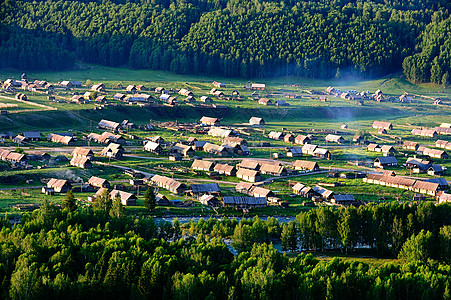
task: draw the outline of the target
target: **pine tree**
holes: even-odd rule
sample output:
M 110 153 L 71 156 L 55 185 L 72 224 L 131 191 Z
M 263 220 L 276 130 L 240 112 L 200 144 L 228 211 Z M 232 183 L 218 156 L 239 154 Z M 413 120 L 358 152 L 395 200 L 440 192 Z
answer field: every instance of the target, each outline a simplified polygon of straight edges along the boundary
M 73 194 L 72 190 L 69 190 L 66 194 L 66 195 L 63 201 L 63 206 L 64 208 L 69 210 L 70 211 L 75 211 L 77 208 L 76 200 Z
M 111 209 L 109 213 L 111 217 L 121 218 L 125 216 L 125 209 L 122 203 L 121 198 L 119 194 L 117 194 L 112 203 L 112 205 Z
M 153 210 L 155 208 L 156 204 L 156 197 L 153 188 L 148 188 L 145 193 L 144 196 L 144 203 L 145 207 L 149 210 Z

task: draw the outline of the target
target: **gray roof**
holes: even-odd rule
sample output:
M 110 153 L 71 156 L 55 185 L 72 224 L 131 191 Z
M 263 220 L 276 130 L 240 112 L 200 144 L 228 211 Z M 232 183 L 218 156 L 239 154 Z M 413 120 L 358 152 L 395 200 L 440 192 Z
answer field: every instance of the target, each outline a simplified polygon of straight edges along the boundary
M 350 194 L 345 194 L 343 195 L 334 195 L 335 202 L 336 201 L 355 201 L 354 196 Z
M 223 200 L 224 204 L 243 205 L 266 205 L 267 201 L 265 197 L 241 197 L 225 196 L 227 197 L 223 197 Z
M 395 158 L 397 157 L 392 156 L 389 156 L 385 157 L 377 157 L 376 160 L 380 160 L 378 161 L 382 164 L 385 164 L 398 163 L 397 159 Z
M 221 191 L 219 185 L 216 183 L 211 183 L 209 184 L 195 184 L 191 185 L 191 190 L 192 188 L 193 193 L 214 193 L 219 192 Z

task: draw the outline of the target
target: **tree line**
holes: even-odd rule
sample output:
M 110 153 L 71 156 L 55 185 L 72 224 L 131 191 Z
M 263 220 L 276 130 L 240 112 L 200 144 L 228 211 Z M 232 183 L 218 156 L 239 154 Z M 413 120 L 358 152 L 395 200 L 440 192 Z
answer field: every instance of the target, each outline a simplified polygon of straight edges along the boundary
M 25 69 L 61 69 L 73 67 L 76 61 L 81 61 L 111 66 L 128 66 L 139 69 L 168 70 L 182 74 L 201 74 L 250 77 L 267 77 L 285 75 L 295 75 L 316 78 L 340 77 L 348 73 L 363 76 L 377 76 L 403 69 L 408 79 L 420 81 L 442 81 L 450 65 L 445 66 L 449 53 L 449 42 L 440 48 L 427 46 L 434 41 L 449 39 L 449 22 L 445 23 L 451 7 L 448 1 L 384 1 L 376 0 L 363 2 L 318 0 L 300 2 L 296 1 L 198 0 L 89 1 L 8 1 L 1 7 L 10 7 L 5 17 L 1 38 L 0 67 L 11 67 Z
M 121 213 L 120 201 L 99 198 L 92 208 L 78 208 L 69 192 L 63 202 L 64 209 L 60 210 L 44 199 L 40 209 L 23 215 L 21 223 L 12 227 L 7 216 L 0 221 L 0 291 L 2 299 L 16 299 L 61 298 L 70 299 L 91 298 L 108 299 L 114 298 L 147 299 L 270 299 L 276 298 L 337 299 L 348 297 L 354 299 L 391 298 L 406 299 L 450 299 L 451 268 L 449 264 L 451 242 L 450 205 L 414 205 L 384 204 L 336 210 L 322 208 L 300 214 L 295 221 L 280 224 L 274 217 L 263 221 L 257 217 L 239 221 L 232 219 L 194 221 L 181 225 L 176 218 L 172 223 L 164 222 L 156 224 L 152 218 L 129 216 Z M 338 259 L 318 260 L 310 254 L 301 254 L 292 258 L 275 250 L 271 242 L 280 238 L 285 249 L 296 249 L 300 243 L 305 248 L 320 250 L 329 248 L 334 243 L 340 243 L 344 251 L 350 251 L 365 239 L 376 247 L 384 242 L 393 247 L 404 240 L 393 240 L 398 233 L 407 236 L 399 252 L 400 262 L 377 266 L 357 261 L 349 262 Z M 233 256 L 223 241 L 223 237 L 232 237 L 232 243 L 239 251 L 239 255 Z M 363 228 L 372 228 L 371 232 L 366 232 Z

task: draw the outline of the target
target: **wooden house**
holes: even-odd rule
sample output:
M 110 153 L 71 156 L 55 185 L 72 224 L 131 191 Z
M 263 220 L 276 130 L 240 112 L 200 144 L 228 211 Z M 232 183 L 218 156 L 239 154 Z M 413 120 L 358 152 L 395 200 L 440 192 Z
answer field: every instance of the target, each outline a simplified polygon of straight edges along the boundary
M 276 176 L 285 176 L 287 175 L 287 171 L 285 167 L 281 165 L 277 164 L 274 164 L 266 163 L 261 165 L 260 170 L 261 174 Z
M 329 150 L 322 148 L 316 148 L 314 152 L 313 151 L 313 156 L 323 159 L 327 159 L 328 160 L 332 159 L 332 156 Z
M 219 126 L 220 124 L 218 118 L 209 117 L 204 116 L 200 119 L 200 123 L 203 125 L 212 126 Z
M 206 143 L 203 148 L 205 152 L 220 156 L 227 156 L 229 153 L 225 147 L 210 143 Z
M 274 103 L 269 99 L 265 98 L 261 98 L 260 100 L 259 98 L 258 104 L 269 106 L 269 105 L 273 105 Z
M 380 128 L 387 130 L 392 130 L 393 128 L 393 127 L 392 123 L 388 122 L 380 121 L 374 121 L 372 127 L 372 128 L 377 129 L 382 129 Z
M 228 176 L 236 176 L 237 170 L 235 166 L 226 164 L 221 164 L 219 163 L 214 166 L 214 171 L 219 172 L 217 173 L 222 174 Z
M 417 151 L 419 147 L 419 144 L 417 142 L 405 141 L 403 144 L 402 148 L 406 150 Z
M 374 166 L 377 167 L 384 168 L 389 167 L 398 166 L 398 162 L 396 158 L 393 156 L 388 156 L 386 157 L 377 157 L 374 162 Z
M 206 184 L 192 184 L 191 187 L 192 194 L 197 196 L 206 194 L 210 195 L 214 195 L 218 196 L 221 194 L 221 190 L 218 184 L 216 183 L 208 183 Z
M 271 131 L 268 136 L 268 138 L 276 140 L 283 140 L 284 136 L 283 132 Z
M 262 180 L 260 173 L 261 172 L 255 171 L 257 170 L 252 170 L 244 168 L 240 168 L 237 172 L 236 176 L 241 179 L 245 181 L 252 182 L 257 182 Z
M 317 162 L 306 161 L 304 160 L 296 160 L 293 165 L 295 169 L 295 170 L 310 171 L 317 171 L 319 170 L 319 166 Z
M 102 156 L 118 159 L 120 159 L 122 158 L 125 151 L 121 144 L 111 143 L 104 147 L 99 154 Z
M 127 206 L 132 206 L 136 205 L 136 202 L 137 198 L 134 194 L 123 191 L 117 190 L 112 190 L 110 193 L 110 197 L 113 202 L 116 197 L 119 197 L 121 200 L 122 205 Z
M 325 137 L 325 141 L 328 142 L 336 143 L 341 144 L 345 142 L 344 138 L 341 136 L 339 135 L 329 134 Z
M 251 117 L 249 121 L 249 125 L 261 125 L 259 126 L 265 125 L 265 120 L 264 122 L 263 118 L 257 117 Z
M 111 131 L 116 132 L 120 129 L 120 124 L 116 122 L 111 121 L 103 119 L 98 123 L 98 127 L 104 129 L 106 129 Z
M 178 194 L 182 194 L 186 189 L 186 185 L 185 185 L 180 182 L 168 177 L 159 175 L 155 175 L 149 179 L 154 184 L 160 187 L 168 190 L 173 193 Z
M 224 206 L 231 207 L 241 208 L 242 209 L 256 207 L 263 207 L 267 206 L 267 202 L 266 198 L 262 197 L 261 198 L 255 197 L 250 197 L 225 196 L 222 200 Z
M 367 147 L 367 151 L 376 152 L 381 152 L 382 150 L 380 145 L 374 143 L 370 143 Z
M 163 153 L 163 150 L 160 144 L 152 141 L 147 141 L 147 142 L 144 147 L 144 150 L 155 154 L 160 155 Z
M 55 193 L 65 193 L 72 189 L 72 185 L 67 181 L 69 180 L 51 178 L 46 184 L 47 188 L 53 188 Z
M 109 181 L 103 178 L 98 177 L 94 176 L 93 176 L 88 180 L 88 184 L 89 184 L 92 186 L 100 188 L 110 188 L 110 185 Z
M 214 166 L 215 166 L 213 161 L 201 160 L 194 160 L 194 161 L 191 167 L 194 170 L 210 172 L 214 170 Z
M 308 136 L 304 135 L 297 135 L 295 138 L 294 142 L 297 144 L 303 145 L 308 144 L 312 143 L 311 142 L 310 138 Z
M 257 197 L 263 197 L 267 199 L 269 197 L 273 197 L 276 195 L 269 189 L 268 189 L 258 186 L 256 186 L 251 189 L 252 196 Z
M 396 151 L 394 147 L 389 145 L 382 145 L 381 148 L 381 152 L 382 152 L 384 156 L 392 156 L 394 155 Z
M 294 143 L 295 138 L 293 134 L 288 134 L 286 135 L 285 135 L 283 139 L 284 139 L 284 142 L 290 143 Z
M 178 143 L 172 147 L 170 151 L 172 152 L 170 153 L 178 153 L 183 156 L 187 157 L 191 157 L 194 155 L 194 151 L 191 146 L 180 144 L 182 143 Z
M 77 157 L 85 157 L 91 160 L 94 158 L 94 153 L 91 149 L 87 148 L 77 147 L 73 150 L 72 155 L 72 156 Z
M 71 159 L 70 164 L 71 166 L 75 166 L 81 168 L 87 169 L 88 168 L 92 168 L 92 164 L 89 158 L 85 157 L 75 156 Z

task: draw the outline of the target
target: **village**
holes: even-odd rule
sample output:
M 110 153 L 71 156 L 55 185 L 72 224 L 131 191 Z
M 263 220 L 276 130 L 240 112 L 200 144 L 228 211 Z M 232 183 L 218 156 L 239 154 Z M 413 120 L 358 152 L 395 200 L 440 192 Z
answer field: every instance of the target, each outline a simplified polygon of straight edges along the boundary
M 63 81 L 55 83 L 39 80 L 29 82 L 23 73 L 21 80 L 8 79 L 3 82 L 0 101 L 11 102 L 18 100 L 19 106 L 10 104 L 2 106 L 1 116 L 5 117 L 12 113 L 21 113 L 20 104 L 32 102 L 37 105 L 36 110 L 60 109 L 71 104 L 100 111 L 124 105 L 145 109 L 174 109 L 180 106 L 188 106 L 205 109 L 206 114 L 198 119 L 188 118 L 179 120 L 149 119 L 145 122 L 135 122 L 132 115 L 127 119 L 99 119 L 84 128 L 60 130 L 50 129 L 0 132 L 0 165 L 5 179 L 1 185 L 5 199 L 12 195 L 8 190 L 13 189 L 29 195 L 30 201 L 16 201 L 14 205 L 3 206 L 4 211 L 12 212 L 38 208 L 37 199 L 43 195 L 54 199 L 72 189 L 78 200 L 88 206 L 107 189 L 111 198 L 119 197 L 125 207 L 142 207 L 142 193 L 149 188 L 154 189 L 161 214 L 172 214 L 174 210 L 164 208 L 177 207 L 176 213 L 182 214 L 207 210 L 206 214 L 257 213 L 294 214 L 300 210 L 322 205 L 335 206 L 358 206 L 375 201 L 420 201 L 451 202 L 451 196 L 448 192 L 451 162 L 446 150 L 451 150 L 451 123 L 438 123 L 429 127 L 406 125 L 385 119 L 362 122 L 358 127 L 344 122 L 327 127 L 278 125 L 273 121 L 268 122 L 264 109 L 244 122 L 236 122 L 235 118 L 215 117 L 232 107 L 247 106 L 284 111 L 295 109 L 301 99 L 321 105 L 343 100 L 349 106 L 424 103 L 432 107 L 447 106 L 441 99 L 420 98 L 408 93 L 395 97 L 386 95 L 379 89 L 374 92 L 343 91 L 329 86 L 324 91 L 307 89 L 281 92 L 270 91 L 264 83 L 248 83 L 244 86 L 238 87 L 215 81 L 205 85 L 203 90 L 157 86 L 152 88 L 140 84 L 116 85 L 98 83 L 88 87 L 80 81 Z M 61 169 L 70 170 L 70 176 L 63 173 Z

